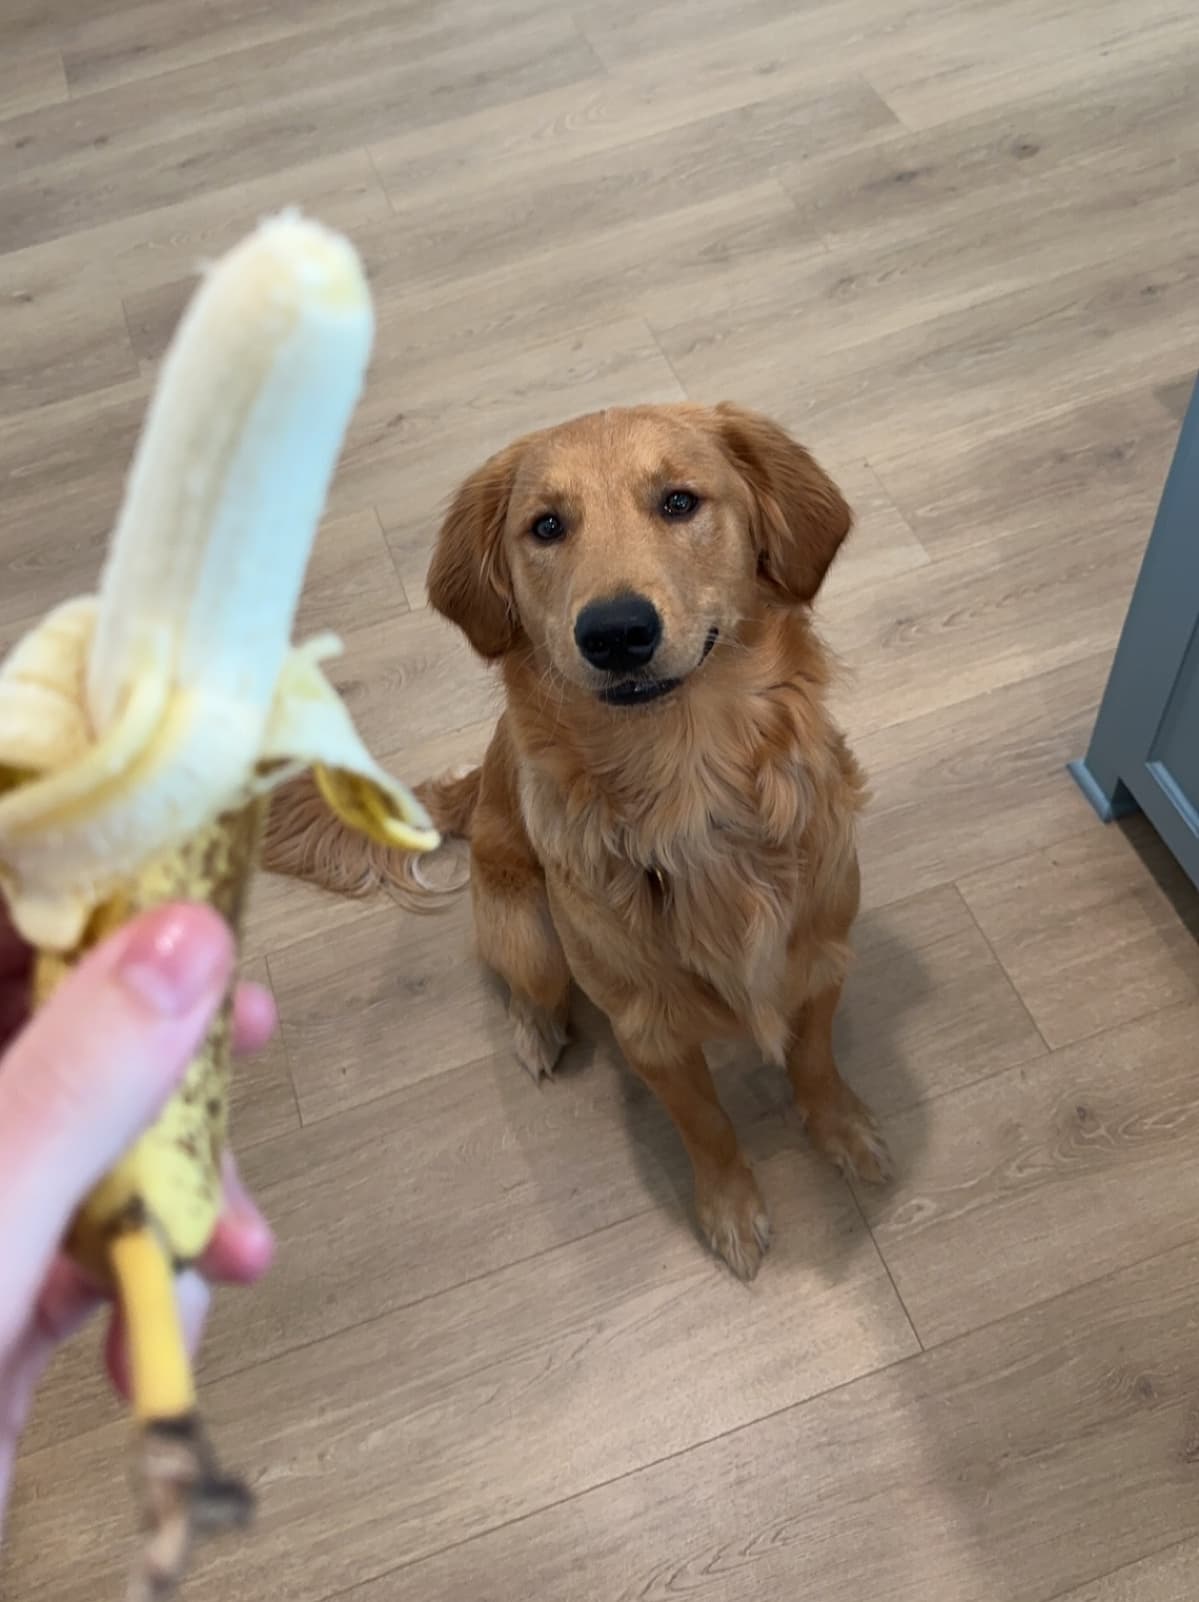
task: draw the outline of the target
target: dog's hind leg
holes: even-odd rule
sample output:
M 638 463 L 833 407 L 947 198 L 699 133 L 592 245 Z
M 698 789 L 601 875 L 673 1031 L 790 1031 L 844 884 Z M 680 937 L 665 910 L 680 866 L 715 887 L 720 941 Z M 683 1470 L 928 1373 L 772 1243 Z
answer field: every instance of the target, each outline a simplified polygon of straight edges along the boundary
M 518 1059 L 535 1080 L 551 1074 L 567 1041 L 571 978 L 565 955 L 553 925 L 541 870 L 525 840 L 513 834 L 507 820 L 480 808 L 472 832 L 471 884 L 476 937 L 481 957 L 509 987 L 509 1012 Z

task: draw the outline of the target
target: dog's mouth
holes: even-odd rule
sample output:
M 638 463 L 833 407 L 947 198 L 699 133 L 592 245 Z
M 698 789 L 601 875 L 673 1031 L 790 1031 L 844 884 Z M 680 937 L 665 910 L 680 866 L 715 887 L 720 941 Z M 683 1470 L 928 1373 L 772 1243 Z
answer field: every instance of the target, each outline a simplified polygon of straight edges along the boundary
M 681 677 L 624 679 L 605 687 L 599 693 L 599 699 L 607 705 L 624 708 L 645 705 L 671 694 L 683 683 L 688 674 Z M 696 669 L 705 661 L 717 642 L 719 631 L 716 626 L 709 629 Z
M 605 704 L 616 707 L 629 707 L 643 705 L 668 695 L 678 688 L 682 680 L 677 678 L 650 680 L 625 680 L 599 691 L 599 697 Z

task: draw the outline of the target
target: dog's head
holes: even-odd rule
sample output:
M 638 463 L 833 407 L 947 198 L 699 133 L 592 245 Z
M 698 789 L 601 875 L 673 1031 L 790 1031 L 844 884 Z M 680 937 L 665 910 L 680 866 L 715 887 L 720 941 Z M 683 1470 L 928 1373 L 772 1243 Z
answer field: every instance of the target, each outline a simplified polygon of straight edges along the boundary
M 851 524 L 851 513 L 836 487 L 806 451 L 773 422 L 737 407 L 681 405 L 619 409 L 592 414 L 518 440 L 485 463 L 461 486 L 442 526 L 428 577 L 431 605 L 463 631 L 479 655 L 494 660 L 522 646 L 558 677 L 616 707 L 648 703 L 677 688 L 743 620 L 768 604 L 799 607 L 811 602 Z

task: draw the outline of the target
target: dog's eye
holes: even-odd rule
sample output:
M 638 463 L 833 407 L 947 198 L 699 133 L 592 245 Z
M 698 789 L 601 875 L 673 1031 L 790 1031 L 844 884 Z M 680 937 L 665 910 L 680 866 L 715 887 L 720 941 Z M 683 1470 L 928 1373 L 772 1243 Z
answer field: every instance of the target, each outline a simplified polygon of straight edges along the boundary
M 696 510 L 700 499 L 694 494 L 685 490 L 671 490 L 665 494 L 661 503 L 661 514 L 669 519 L 682 519 L 690 516 Z
M 531 532 L 537 540 L 548 543 L 560 539 L 566 531 L 563 521 L 557 516 L 553 514 L 546 514 L 537 519 L 532 525 Z

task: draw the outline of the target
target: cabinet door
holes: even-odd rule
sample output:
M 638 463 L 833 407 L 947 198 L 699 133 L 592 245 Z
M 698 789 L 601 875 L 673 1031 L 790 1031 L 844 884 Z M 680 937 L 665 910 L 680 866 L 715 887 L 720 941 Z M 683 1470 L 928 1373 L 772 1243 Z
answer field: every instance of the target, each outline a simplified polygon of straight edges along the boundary
M 1190 838 L 1199 839 L 1199 624 L 1197 620 L 1147 757 L 1144 791 L 1156 804 L 1152 807 L 1141 801 L 1164 834 L 1163 823 L 1157 821 L 1162 807 L 1173 810 Z M 1194 537 L 1199 540 L 1199 528 Z
M 1195 384 L 1085 762 L 1073 765 L 1074 774 L 1102 817 L 1108 818 L 1142 808 L 1193 881 L 1199 886 L 1199 383 Z

